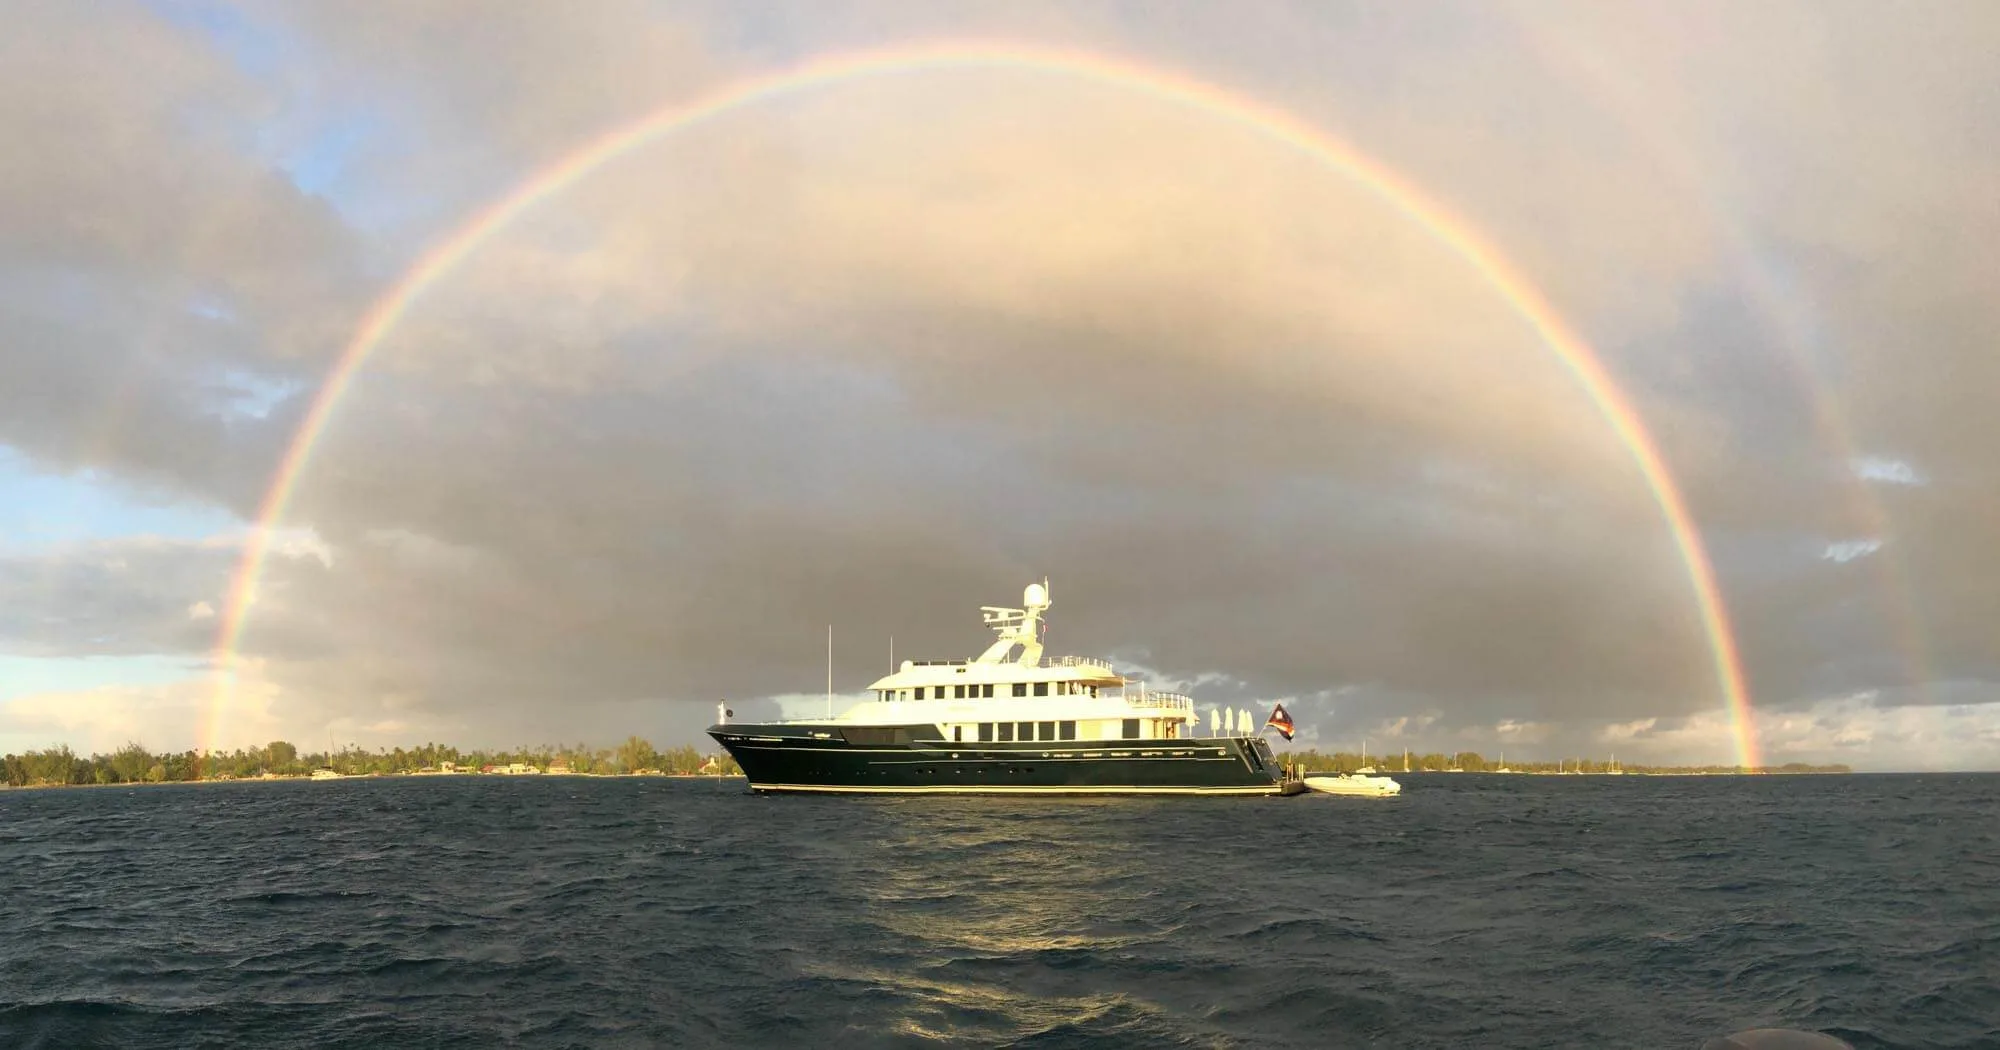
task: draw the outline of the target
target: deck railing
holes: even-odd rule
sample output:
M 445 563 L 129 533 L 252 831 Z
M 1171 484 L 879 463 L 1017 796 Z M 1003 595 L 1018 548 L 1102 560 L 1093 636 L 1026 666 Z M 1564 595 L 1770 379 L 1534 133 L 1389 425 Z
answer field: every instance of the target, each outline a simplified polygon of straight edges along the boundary
M 1041 660 L 1040 666 L 1044 668 L 1086 666 L 1110 670 L 1113 666 L 1110 661 L 1094 657 L 1076 656 L 1063 656 L 1061 657 L 1046 657 Z

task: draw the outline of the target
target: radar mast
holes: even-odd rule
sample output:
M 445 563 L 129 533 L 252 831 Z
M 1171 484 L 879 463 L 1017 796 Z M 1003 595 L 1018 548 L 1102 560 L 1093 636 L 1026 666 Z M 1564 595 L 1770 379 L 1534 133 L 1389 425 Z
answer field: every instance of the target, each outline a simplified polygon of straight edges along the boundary
M 981 607 L 985 624 L 998 632 L 999 638 L 974 662 L 985 664 L 1007 663 L 1016 645 L 1022 647 L 1018 658 L 1011 661 L 1030 666 L 1039 665 L 1043 646 L 1039 637 L 1043 613 L 1051 604 L 1046 577 L 1042 583 L 1031 583 L 1024 590 L 1023 609 L 996 607 Z

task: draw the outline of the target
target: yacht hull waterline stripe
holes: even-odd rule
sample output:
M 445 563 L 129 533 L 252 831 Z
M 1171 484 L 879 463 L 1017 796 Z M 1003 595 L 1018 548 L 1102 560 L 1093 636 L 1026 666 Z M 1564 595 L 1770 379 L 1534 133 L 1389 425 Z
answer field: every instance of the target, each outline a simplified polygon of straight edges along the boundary
M 1222 787 L 1176 786 L 986 786 L 915 785 L 911 786 L 870 786 L 762 784 L 752 782 L 749 786 L 755 792 L 875 793 L 881 794 L 1141 794 L 1244 795 L 1274 795 L 1282 793 L 1282 784 L 1274 783 L 1267 786 L 1230 786 Z
M 631 149 L 745 106 L 861 78 L 925 70 L 994 68 L 1062 75 L 1126 88 L 1251 128 L 1342 173 L 1415 222 L 1477 271 L 1537 333 L 1583 388 L 1634 460 L 1670 531 L 1689 578 L 1742 765 L 1760 765 L 1748 692 L 1732 630 L 1713 568 L 1681 492 L 1643 421 L 1603 365 L 1532 284 L 1478 233 L 1391 170 L 1316 127 L 1249 97 L 1179 74 L 1097 54 L 999 43 L 947 42 L 817 59 L 788 70 L 736 82 L 693 101 L 675 104 L 610 132 L 535 174 L 434 245 L 370 308 L 301 421 L 260 505 L 218 623 L 215 685 L 197 741 L 204 751 L 215 746 L 233 698 L 238 646 L 272 540 L 316 444 L 358 370 L 424 291 L 526 210 Z

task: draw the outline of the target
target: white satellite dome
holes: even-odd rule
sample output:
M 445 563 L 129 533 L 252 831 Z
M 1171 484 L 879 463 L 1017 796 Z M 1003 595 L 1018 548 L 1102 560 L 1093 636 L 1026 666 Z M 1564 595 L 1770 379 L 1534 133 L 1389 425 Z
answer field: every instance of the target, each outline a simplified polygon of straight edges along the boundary
M 1031 583 L 1024 590 L 1024 604 L 1029 607 L 1035 607 L 1047 604 L 1047 589 L 1040 583 Z

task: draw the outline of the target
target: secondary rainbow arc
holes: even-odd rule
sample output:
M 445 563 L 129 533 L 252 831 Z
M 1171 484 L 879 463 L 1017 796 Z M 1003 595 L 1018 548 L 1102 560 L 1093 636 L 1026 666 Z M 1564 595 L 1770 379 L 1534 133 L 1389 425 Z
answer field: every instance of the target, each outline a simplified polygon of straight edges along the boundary
M 199 737 L 209 746 L 232 698 L 238 648 L 271 541 L 318 441 L 357 372 L 421 294 L 522 212 L 629 150 L 751 104 L 862 78 L 931 69 L 988 67 L 1064 75 L 1130 89 L 1249 127 L 1344 174 L 1421 227 L 1473 267 L 1536 333 L 1578 382 L 1631 456 L 1669 528 L 1687 573 L 1712 657 L 1715 679 L 1730 718 L 1740 765 L 1759 766 L 1747 685 L 1716 575 L 1682 494 L 1643 421 L 1603 365 L 1532 284 L 1474 230 L 1391 170 L 1298 118 L 1213 84 L 1097 54 L 1023 46 L 950 42 L 836 56 L 731 84 L 688 102 L 673 104 L 604 135 L 530 177 L 435 244 L 367 311 L 302 420 L 259 506 L 219 621 L 216 649 L 217 684 Z
M 1660 171 L 1706 205 L 1719 243 L 1747 296 L 1777 337 L 1772 344 L 1805 395 L 1819 445 L 1833 451 L 1835 468 L 1846 473 L 1847 514 L 1861 537 L 1881 540 L 1882 549 L 1865 557 L 1872 565 L 1888 608 L 1888 621 L 1904 666 L 1906 683 L 1929 694 L 1936 677 L 1923 610 L 1912 585 L 1906 547 L 1895 539 L 1894 523 L 1880 496 L 1855 469 L 1865 453 L 1854 425 L 1843 410 L 1843 402 L 1808 357 L 1822 342 L 1809 319 L 1815 308 L 1789 280 L 1774 253 L 1762 250 L 1747 223 L 1704 175 L 1691 145 L 1670 134 L 1671 122 L 1658 119 L 1647 108 L 1644 92 L 1629 70 L 1608 62 L 1590 43 L 1545 20 L 1520 19 L 1517 26 L 1550 67 L 1575 78 L 1578 94 L 1613 116 Z

